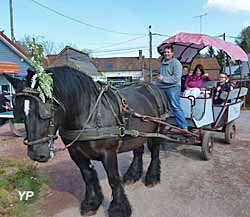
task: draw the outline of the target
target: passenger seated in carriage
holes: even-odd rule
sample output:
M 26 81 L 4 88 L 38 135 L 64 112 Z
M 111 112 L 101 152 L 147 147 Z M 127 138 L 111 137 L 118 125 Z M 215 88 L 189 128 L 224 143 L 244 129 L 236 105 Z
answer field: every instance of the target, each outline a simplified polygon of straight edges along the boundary
M 193 74 L 190 74 L 190 71 L 188 66 L 184 65 L 182 70 L 181 85 L 181 92 L 184 92 L 186 88 L 185 87 L 185 83 L 188 77 L 189 76 Z
M 217 86 L 214 90 L 214 104 L 223 104 L 223 100 L 220 97 L 221 93 L 224 91 L 229 92 L 233 89 L 234 81 L 232 81 L 230 82 L 226 73 L 222 72 L 221 74 L 220 72 L 219 80 L 217 84 Z
M 211 81 L 212 79 L 212 78 L 209 74 L 204 72 L 203 66 L 201 64 L 197 64 L 194 70 L 192 75 L 188 77 L 185 83 L 185 87 L 186 89 L 183 94 L 184 97 L 193 96 L 196 98 L 200 95 L 202 86 L 205 80 L 206 81 Z

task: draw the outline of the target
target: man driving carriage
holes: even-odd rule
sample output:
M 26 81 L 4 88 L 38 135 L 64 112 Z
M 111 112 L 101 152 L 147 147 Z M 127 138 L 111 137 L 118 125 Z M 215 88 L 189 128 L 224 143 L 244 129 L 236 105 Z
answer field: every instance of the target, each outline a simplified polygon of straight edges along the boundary
M 172 111 L 175 117 L 177 126 L 182 129 L 186 129 L 186 131 L 188 126 L 184 114 L 184 113 L 180 105 L 181 84 L 182 70 L 182 65 L 178 59 L 174 58 L 174 54 L 173 47 L 172 45 L 167 45 L 164 50 L 163 57 L 158 73 L 157 80 L 157 84 L 165 93 L 169 103 Z

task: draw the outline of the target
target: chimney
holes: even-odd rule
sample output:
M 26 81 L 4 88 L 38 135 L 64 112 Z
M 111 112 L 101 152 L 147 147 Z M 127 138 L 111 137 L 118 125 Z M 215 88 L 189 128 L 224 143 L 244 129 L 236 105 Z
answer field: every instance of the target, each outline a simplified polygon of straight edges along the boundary
M 142 50 L 139 50 L 139 62 L 142 73 L 143 81 L 145 76 L 144 73 L 144 56 L 142 54 Z
M 142 50 L 139 50 L 139 59 L 141 62 L 142 58 Z

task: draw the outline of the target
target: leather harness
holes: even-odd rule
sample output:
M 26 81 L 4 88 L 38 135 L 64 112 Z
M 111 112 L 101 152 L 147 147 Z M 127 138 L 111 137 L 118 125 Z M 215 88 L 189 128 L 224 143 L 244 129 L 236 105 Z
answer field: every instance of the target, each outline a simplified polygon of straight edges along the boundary
M 135 130 L 130 130 L 126 129 L 127 127 L 128 119 L 132 116 L 138 118 L 140 118 L 144 121 L 150 121 L 158 124 L 158 126 L 162 125 L 168 115 L 168 111 L 166 101 L 163 96 L 161 91 L 156 87 L 157 93 L 160 97 L 155 96 L 154 90 L 148 83 L 143 83 L 143 84 L 156 101 L 158 117 L 153 117 L 139 114 L 135 112 L 127 105 L 125 97 L 121 94 L 120 90 L 110 85 L 103 85 L 97 84 L 97 87 L 100 92 L 95 103 L 90 112 L 88 117 L 84 123 L 82 129 L 78 130 L 67 130 L 60 127 L 59 129 L 59 133 L 61 137 L 71 141 L 70 143 L 66 145 L 63 149 L 54 149 L 52 144 L 50 148 L 55 152 L 67 149 L 77 141 L 88 141 L 93 140 L 106 139 L 110 138 L 119 140 L 119 144 L 117 150 L 118 151 L 123 141 L 123 137 L 127 135 L 133 137 L 146 137 L 150 138 L 155 137 L 166 139 L 170 141 L 174 140 L 164 135 L 159 133 L 159 127 L 157 133 L 148 133 L 142 132 Z M 48 112 L 51 113 L 48 115 L 50 123 L 49 124 L 48 136 L 44 138 L 34 141 L 27 141 L 27 139 L 24 139 L 24 144 L 29 145 L 34 145 L 38 144 L 42 142 L 47 142 L 52 143 L 56 138 L 54 126 L 54 103 L 58 104 L 65 110 L 62 104 L 57 100 L 53 97 L 49 102 L 49 108 Z M 101 115 L 99 110 L 101 97 L 105 97 L 112 113 L 115 118 L 117 125 L 110 127 L 103 127 L 101 121 Z M 16 95 L 19 96 L 29 96 L 33 98 L 39 102 L 39 106 L 45 106 L 37 96 L 34 96 L 35 92 L 31 92 L 29 87 Z M 117 113 L 110 102 L 109 103 L 109 98 L 106 93 L 109 89 L 116 96 L 116 100 L 119 108 L 119 112 Z M 86 128 L 86 126 L 96 111 L 97 113 L 96 128 Z

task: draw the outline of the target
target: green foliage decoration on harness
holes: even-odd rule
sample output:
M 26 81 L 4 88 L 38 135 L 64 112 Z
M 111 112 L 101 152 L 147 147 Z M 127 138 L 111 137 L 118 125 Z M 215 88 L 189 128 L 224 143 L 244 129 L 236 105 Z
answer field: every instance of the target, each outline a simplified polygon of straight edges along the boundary
M 39 96 L 44 103 L 46 100 L 46 98 L 50 99 L 52 98 L 53 88 L 53 80 L 50 74 L 46 73 L 44 67 L 43 69 L 42 62 L 44 57 L 43 52 L 44 50 L 42 44 L 37 43 L 33 42 L 34 43 L 30 43 L 28 47 L 30 51 L 33 55 L 31 59 L 33 66 L 35 70 L 35 73 L 32 78 L 31 83 L 31 87 L 33 90 L 36 86 L 36 91 L 38 91 L 39 95 Z

